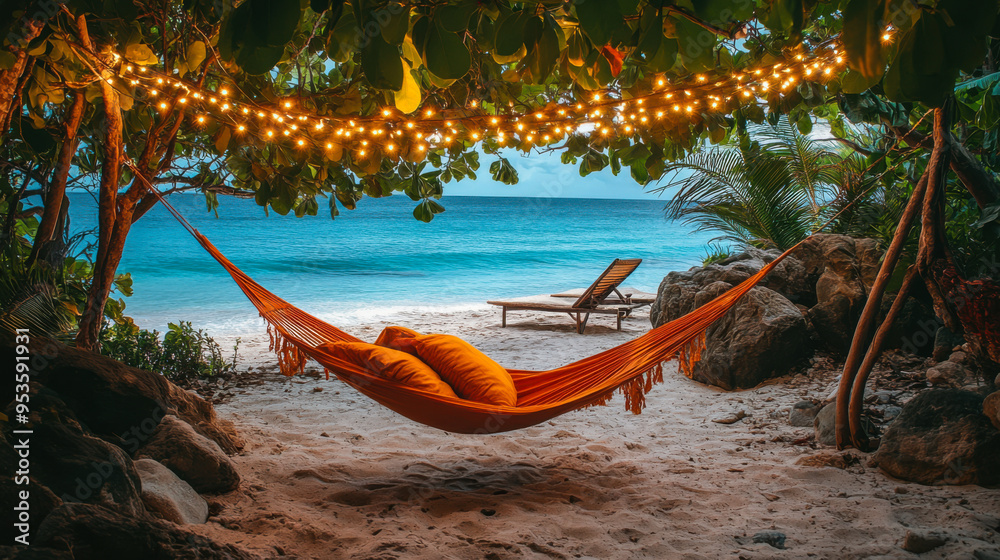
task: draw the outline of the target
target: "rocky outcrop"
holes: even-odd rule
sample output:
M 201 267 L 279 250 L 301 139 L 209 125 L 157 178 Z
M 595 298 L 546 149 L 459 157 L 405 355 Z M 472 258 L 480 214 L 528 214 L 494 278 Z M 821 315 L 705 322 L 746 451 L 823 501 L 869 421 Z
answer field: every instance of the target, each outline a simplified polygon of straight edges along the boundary
M 248 553 L 231 545 L 221 545 L 207 538 L 182 530 L 176 525 L 164 521 L 148 518 L 135 518 L 100 506 L 88 504 L 67 504 L 54 511 L 39 525 L 31 548 L 44 548 L 71 552 L 73 560 L 142 559 L 179 560 L 196 558 L 207 560 L 250 560 L 260 557 Z
M 28 414 L 28 424 L 33 432 L 30 439 L 31 473 L 36 482 L 64 502 L 83 502 L 107 505 L 132 515 L 140 515 L 145 512 L 139 493 L 139 478 L 127 453 L 118 447 L 87 433 L 73 410 L 69 408 L 57 393 L 33 381 L 29 385 L 29 401 L 32 405 Z M 5 412 L 9 418 L 14 416 L 13 402 Z M 12 434 L 9 439 L 16 445 L 18 435 Z
M 211 448 L 217 462 L 226 464 L 226 487 L 236 487 L 231 481 L 239 477 L 217 443 L 195 432 L 189 421 L 235 449 L 240 443 L 230 424 L 218 420 L 210 404 L 155 374 L 130 368 L 104 357 L 93 355 L 34 337 L 30 349 L 32 372 L 27 394 L 30 404 L 23 422 L 7 383 L 1 387 L 5 415 L 30 429 L 30 478 L 27 485 L 8 476 L 0 481 L 0 500 L 17 505 L 17 491 L 29 490 L 32 534 L 31 546 L 0 547 L 0 558 L 44 559 L 49 558 L 253 558 L 244 552 L 179 529 L 172 523 L 154 519 L 150 512 L 179 521 L 203 522 L 208 511 L 204 500 L 161 465 L 156 476 L 146 476 L 147 488 L 130 455 L 156 434 L 163 418 L 174 428 L 199 441 L 199 445 Z M 0 464 L 18 465 L 18 450 L 25 445 L 11 429 L 15 424 L 8 422 L 0 432 Z M 10 336 L 0 333 L 0 359 L 14 364 L 15 348 Z M 166 513 L 165 501 L 168 497 L 176 514 Z M 164 414 L 165 410 L 184 415 L 185 420 Z M 80 385 L 79 379 L 89 380 L 94 386 Z
M 955 389 L 933 389 L 922 392 L 906 404 L 897 419 L 889 426 L 874 457 L 879 467 L 888 474 L 899 479 L 925 484 L 978 484 L 986 486 L 1000 484 L 1000 432 L 983 413 L 983 397 L 977 393 Z
M 179 524 L 201 524 L 207 520 L 209 511 L 208 504 L 190 485 L 176 476 L 171 470 L 153 459 L 140 459 L 135 461 L 135 467 L 141 479 L 141 497 L 148 511 L 160 518 Z
M 57 344 L 52 351 L 46 353 L 45 367 L 39 368 L 35 380 L 57 391 L 69 407 L 91 431 L 132 453 L 137 450 L 163 417 L 169 414 L 182 418 L 203 435 L 210 438 L 229 453 L 236 453 L 243 445 L 231 424 L 218 418 L 210 404 L 199 396 L 176 386 L 158 374 L 134 368 L 100 355 Z
M 818 349 L 844 353 L 849 347 L 857 321 L 867 300 L 867 295 L 880 267 L 881 252 L 875 239 L 855 239 L 841 235 L 820 234 L 812 237 L 776 266 L 750 294 L 721 320 L 727 327 L 709 329 L 702 361 L 694 367 L 694 379 L 726 388 L 749 387 L 767 378 L 786 374 L 803 357 Z M 734 285 L 748 278 L 781 254 L 776 250 L 749 249 L 718 263 L 668 274 L 661 283 L 650 313 L 652 325 L 656 327 L 684 315 L 722 291 L 718 287 Z M 929 319 L 930 307 L 907 302 L 901 321 L 906 324 Z M 908 341 L 898 333 L 890 332 L 888 348 Z M 762 364 L 752 360 L 758 353 L 770 357 Z M 756 305 L 768 305 L 768 310 L 755 309 Z M 722 371 L 734 372 L 727 376 Z
M 236 489 L 240 481 L 240 477 L 233 464 L 218 445 L 213 441 L 197 433 L 190 425 L 174 416 L 165 416 L 147 442 L 140 449 L 135 457 L 154 459 L 168 468 L 197 491 L 207 493 L 223 493 Z
M 806 322 L 800 311 L 789 301 L 769 288 L 755 287 L 722 318 L 709 327 L 706 333 L 706 348 L 692 372 L 692 379 L 727 389 L 752 387 L 769 378 L 782 375 L 798 362 L 806 357 L 807 335 Z M 716 281 L 700 289 L 682 287 L 665 303 L 671 307 L 667 314 L 681 316 L 732 288 L 732 284 L 724 281 Z

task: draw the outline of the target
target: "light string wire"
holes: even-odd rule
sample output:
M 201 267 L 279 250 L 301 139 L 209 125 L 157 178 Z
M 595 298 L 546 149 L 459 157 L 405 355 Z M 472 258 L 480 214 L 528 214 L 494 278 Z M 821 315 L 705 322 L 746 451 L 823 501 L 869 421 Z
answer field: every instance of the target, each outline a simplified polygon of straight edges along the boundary
M 448 148 L 458 141 L 469 147 L 490 138 L 502 147 L 540 148 L 559 141 L 574 133 L 588 133 L 593 140 L 606 141 L 614 137 L 642 137 L 661 126 L 665 136 L 675 115 L 690 121 L 729 114 L 749 103 L 759 103 L 762 96 L 787 94 L 803 83 L 823 83 L 837 76 L 845 66 L 844 53 L 835 42 L 826 42 L 808 56 L 801 54 L 753 69 L 737 70 L 725 75 L 697 74 L 691 80 L 673 83 L 662 77 L 650 79 L 650 92 L 625 99 L 608 90 L 596 91 L 589 100 L 570 103 L 553 103 L 530 112 L 513 114 L 491 114 L 475 99 L 467 107 L 438 109 L 426 106 L 408 115 L 387 106 L 370 115 L 319 115 L 305 110 L 290 97 L 274 105 L 265 105 L 234 93 L 235 86 L 219 85 L 213 90 L 168 75 L 151 68 L 128 62 L 115 52 L 111 65 L 92 53 L 94 59 L 120 76 L 111 82 L 120 92 L 157 109 L 162 116 L 179 108 L 191 110 L 193 125 L 207 127 L 214 122 L 238 136 L 251 135 L 265 142 L 278 143 L 303 150 L 321 150 L 328 159 L 339 160 L 349 153 L 354 161 L 376 154 L 394 159 L 424 155 L 429 148 Z M 126 92 L 116 82 L 135 89 Z

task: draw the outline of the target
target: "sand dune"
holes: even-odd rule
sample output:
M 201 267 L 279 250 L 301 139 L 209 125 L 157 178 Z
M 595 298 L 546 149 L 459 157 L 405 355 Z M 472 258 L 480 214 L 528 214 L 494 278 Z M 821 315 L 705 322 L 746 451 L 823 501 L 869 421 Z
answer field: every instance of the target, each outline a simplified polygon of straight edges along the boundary
M 608 406 L 578 411 L 526 430 L 493 436 L 455 435 L 420 426 L 364 398 L 342 383 L 317 376 L 286 379 L 271 372 L 259 374 L 217 409 L 238 424 L 249 445 L 235 461 L 245 480 L 239 491 L 212 500 L 215 516 L 197 531 L 266 555 L 324 558 L 913 558 L 899 547 L 907 531 L 943 531 L 952 540 L 921 558 L 970 558 L 977 549 L 1000 554 L 1000 492 L 976 487 L 925 487 L 892 480 L 868 465 L 866 457 L 845 468 L 796 466 L 801 457 L 836 453 L 793 443 L 812 431 L 788 426 L 788 409 L 803 397 L 826 397 L 835 383 L 835 371 L 809 380 L 800 375 L 746 391 L 726 393 L 672 374 L 648 396 L 648 409 L 639 417 L 625 411 L 620 396 Z M 624 333 L 614 332 L 613 319 L 597 317 L 585 336 L 576 335 L 568 318 L 552 314 L 513 314 L 508 329 L 499 328 L 498 311 L 486 310 L 457 315 L 413 314 L 399 322 L 422 331 L 459 334 L 508 367 L 545 369 L 609 347 L 649 329 L 645 315 L 626 321 Z M 274 361 L 266 353 L 266 338 L 257 336 L 244 343 L 245 363 L 263 369 Z M 786 534 L 785 550 L 751 541 L 754 534 L 770 529 Z M 743 409 L 749 416 L 730 426 L 709 421 L 713 416 Z M 370 324 L 349 329 L 362 338 L 373 339 L 385 324 Z

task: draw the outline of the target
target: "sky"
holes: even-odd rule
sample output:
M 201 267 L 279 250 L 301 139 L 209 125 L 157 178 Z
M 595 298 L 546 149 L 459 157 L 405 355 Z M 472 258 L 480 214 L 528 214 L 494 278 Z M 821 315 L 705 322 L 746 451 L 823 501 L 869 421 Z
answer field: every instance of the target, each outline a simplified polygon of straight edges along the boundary
M 490 166 L 497 157 L 480 153 L 480 167 L 475 181 L 467 179 L 445 184 L 444 193 L 449 196 L 490 196 L 525 197 L 579 198 L 656 200 L 660 198 L 654 193 L 647 192 L 652 186 L 642 187 L 631 178 L 628 168 L 624 168 L 618 176 L 613 175 L 609 167 L 584 177 L 579 176 L 579 164 L 561 164 L 560 153 L 532 153 L 528 156 L 511 149 L 503 152 L 518 173 L 520 181 L 514 185 L 507 185 L 493 180 L 489 171 Z

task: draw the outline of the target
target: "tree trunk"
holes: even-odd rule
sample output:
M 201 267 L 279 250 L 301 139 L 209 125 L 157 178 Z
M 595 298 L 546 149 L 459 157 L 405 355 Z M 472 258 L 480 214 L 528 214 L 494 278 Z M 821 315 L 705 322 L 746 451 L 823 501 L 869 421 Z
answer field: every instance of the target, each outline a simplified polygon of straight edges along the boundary
M 853 445 L 861 451 L 870 451 L 870 441 L 861 421 L 861 414 L 864 401 L 864 393 L 868 380 L 891 328 L 903 307 L 913 284 L 918 275 L 915 267 L 911 266 L 908 270 L 901 287 L 887 315 L 877 331 L 858 371 L 854 381 L 849 403 L 849 417 L 850 439 Z
M 0 120 L 4 126 L 0 133 L 6 135 L 15 106 L 15 101 L 19 96 L 20 90 L 23 85 L 22 75 L 34 65 L 24 49 L 13 46 L 8 49 L 16 58 L 12 68 L 0 70 Z M 45 24 L 31 19 L 26 19 L 20 29 L 21 35 L 20 46 L 24 47 L 32 40 L 38 36 Z
M 872 330 L 877 319 L 883 295 L 901 255 L 910 230 L 920 208 L 928 181 L 927 172 L 918 182 L 902 215 L 895 234 L 885 255 L 879 272 L 872 286 L 860 318 L 857 325 L 839 385 L 836 403 L 836 436 L 838 448 L 843 448 L 850 444 L 849 406 L 852 388 L 860 365 L 870 343 Z
M 95 260 L 93 281 L 90 287 L 84 312 L 80 319 L 76 342 L 78 347 L 91 350 L 97 349 L 104 310 L 124 244 L 124 235 L 115 236 L 116 224 L 123 219 L 119 214 L 117 198 L 123 157 L 122 146 L 123 124 L 118 91 L 110 83 L 115 74 L 105 65 L 101 71 L 100 84 L 103 98 L 104 130 L 103 160 L 99 195 L 98 238 L 98 248 Z M 77 19 L 77 28 L 84 46 L 96 52 L 90 39 L 85 18 L 81 15 Z M 125 233 L 131 223 L 131 212 L 129 208 Z
M 45 196 L 43 214 L 36 233 L 31 253 L 27 265 L 34 263 L 46 246 L 51 243 L 62 213 L 61 209 L 63 204 L 68 177 L 79 141 L 77 135 L 85 110 L 86 103 L 85 96 L 82 91 L 77 91 L 64 122 L 65 129 L 63 141 L 57 161 L 52 180 L 48 183 L 48 191 Z

